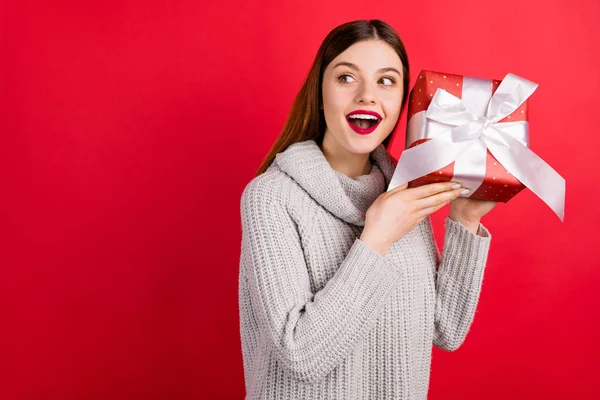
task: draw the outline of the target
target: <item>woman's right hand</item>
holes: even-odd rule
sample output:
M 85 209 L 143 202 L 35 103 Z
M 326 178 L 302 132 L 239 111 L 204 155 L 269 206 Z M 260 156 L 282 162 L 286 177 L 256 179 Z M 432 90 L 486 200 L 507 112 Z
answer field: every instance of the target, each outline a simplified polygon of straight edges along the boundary
M 430 184 L 408 189 L 408 183 L 395 188 L 382 194 L 375 200 L 366 213 L 365 226 L 361 235 L 360 239 L 382 255 L 386 254 L 391 244 L 399 240 L 425 218 L 458 197 L 464 189 L 454 182 L 443 182 Z

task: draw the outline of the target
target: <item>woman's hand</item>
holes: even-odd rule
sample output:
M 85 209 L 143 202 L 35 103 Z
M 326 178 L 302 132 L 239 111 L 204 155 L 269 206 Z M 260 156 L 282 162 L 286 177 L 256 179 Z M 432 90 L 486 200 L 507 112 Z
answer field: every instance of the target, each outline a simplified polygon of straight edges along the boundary
M 365 226 L 359 238 L 376 251 L 383 255 L 387 252 L 392 243 L 399 240 L 425 218 L 458 197 L 463 189 L 455 182 L 444 182 L 425 185 L 407 190 L 408 183 L 382 194 L 376 199 L 366 213 Z
M 460 223 L 469 229 L 472 233 L 476 234 L 480 223 L 481 218 L 493 209 L 498 202 L 479 200 L 468 198 L 459 197 L 450 202 L 450 211 L 449 218 Z

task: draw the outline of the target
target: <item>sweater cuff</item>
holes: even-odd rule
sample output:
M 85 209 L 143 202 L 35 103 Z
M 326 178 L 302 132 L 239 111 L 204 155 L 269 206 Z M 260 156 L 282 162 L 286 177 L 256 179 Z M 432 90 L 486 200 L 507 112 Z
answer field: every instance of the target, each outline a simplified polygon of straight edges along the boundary
M 464 234 L 468 233 L 474 236 L 478 236 L 483 238 L 487 238 L 491 239 L 491 235 L 487 228 L 483 224 L 479 223 L 478 229 L 476 235 L 467 229 L 464 225 L 459 222 L 447 217 L 446 220 L 446 225 L 447 229 L 450 228 L 450 230 L 457 234 Z
M 377 252 L 357 237 L 346 257 L 344 262 L 337 272 L 335 277 L 314 297 L 329 296 L 335 306 L 331 310 L 339 310 L 345 308 L 360 307 L 360 310 L 353 310 L 352 313 L 362 312 L 366 315 L 370 315 L 383 305 L 382 300 L 396 284 L 397 280 L 403 276 L 402 271 L 393 263 Z
M 355 241 L 348 254 L 360 260 L 359 265 L 375 265 L 379 268 L 382 269 L 385 274 L 394 276 L 395 277 L 403 275 L 403 270 L 397 265 L 384 255 L 382 255 L 376 251 L 365 242 L 358 238 Z
M 480 223 L 478 229 L 477 234 L 473 233 L 462 224 L 447 217 L 445 223 L 446 235 L 444 241 L 448 258 L 454 260 L 466 257 L 470 264 L 474 264 L 485 263 L 487 257 L 492 236 L 488 230 Z

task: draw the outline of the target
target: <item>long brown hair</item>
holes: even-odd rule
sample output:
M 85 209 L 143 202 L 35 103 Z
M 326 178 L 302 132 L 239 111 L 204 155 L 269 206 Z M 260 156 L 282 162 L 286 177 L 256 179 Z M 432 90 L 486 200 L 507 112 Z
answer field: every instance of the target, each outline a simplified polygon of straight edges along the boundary
M 326 126 L 324 115 L 321 109 L 322 103 L 322 81 L 325 69 L 333 59 L 352 45 L 360 41 L 371 39 L 382 40 L 389 44 L 397 53 L 402 63 L 403 69 L 403 93 L 401 111 L 405 106 L 408 94 L 409 76 L 409 67 L 408 58 L 403 43 L 398 35 L 390 25 L 383 21 L 374 19 L 375 20 L 359 20 L 346 23 L 334 28 L 326 37 L 320 46 L 306 80 L 293 102 L 288 118 L 281 133 L 258 169 L 256 176 L 262 174 L 270 165 L 278 153 L 283 151 L 292 144 L 310 139 L 314 139 L 318 144 L 322 144 Z M 382 143 L 387 147 L 391 134 Z

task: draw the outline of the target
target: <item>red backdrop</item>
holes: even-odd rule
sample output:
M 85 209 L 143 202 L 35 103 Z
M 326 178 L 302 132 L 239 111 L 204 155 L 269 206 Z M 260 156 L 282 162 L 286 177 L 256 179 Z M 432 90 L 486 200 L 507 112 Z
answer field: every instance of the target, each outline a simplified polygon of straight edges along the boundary
M 244 398 L 244 385 L 239 332 L 237 293 L 240 240 L 239 200 L 242 191 L 280 131 L 294 97 L 324 36 L 337 24 L 359 18 L 381 18 L 394 25 L 404 40 L 411 60 L 412 84 L 421 68 L 498 79 L 510 71 L 541 84 L 530 100 L 531 148 L 567 179 L 566 219 L 564 224 L 528 189 L 491 212 L 483 221 L 494 235 L 478 310 L 465 344 L 453 354 L 433 349 L 430 399 L 599 399 L 600 261 L 595 251 L 600 191 L 596 177 L 600 143 L 598 123 L 599 92 L 600 4 L 597 0 L 569 0 L 540 3 L 515 0 L 493 3 L 479 1 L 449 2 L 348 1 L 258 2 L 137 1 L 121 2 L 63 0 L 51 2 L 16 1 L 3 3 L 0 48 L 1 175 L 0 308 L 0 397 L 6 399 L 143 399 Z M 404 116 L 391 150 L 397 155 L 404 144 Z M 433 217 L 439 236 L 447 207 Z

